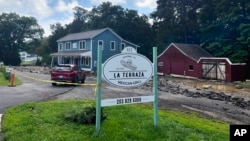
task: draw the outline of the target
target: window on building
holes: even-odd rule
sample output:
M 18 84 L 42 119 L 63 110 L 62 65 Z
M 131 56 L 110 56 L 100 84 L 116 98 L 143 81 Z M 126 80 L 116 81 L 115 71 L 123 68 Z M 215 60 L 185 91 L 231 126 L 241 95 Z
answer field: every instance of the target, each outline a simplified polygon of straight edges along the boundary
M 115 41 L 111 41 L 110 44 L 110 50 L 115 50 Z
M 85 66 L 89 66 L 90 62 L 90 58 L 88 57 L 86 57 L 85 60 Z
M 102 50 L 104 50 L 104 45 L 103 40 L 98 40 L 98 46 L 102 46 Z
M 121 52 L 125 47 L 125 43 L 121 43 Z
M 61 51 L 63 50 L 63 44 L 61 43 L 59 43 L 59 47 L 58 50 Z
M 84 41 L 80 41 L 79 44 L 79 49 L 81 50 L 85 50 L 86 48 L 86 42 Z
M 89 66 L 90 64 L 90 57 L 82 57 L 81 60 L 81 64 L 85 66 Z
M 158 62 L 158 66 L 164 66 L 164 63 L 162 62 Z
M 189 71 L 193 71 L 194 69 L 193 65 L 189 65 Z
M 84 63 L 84 58 L 86 57 L 81 57 L 81 59 L 80 64 L 83 65 Z
M 72 48 L 77 49 L 77 43 L 75 42 L 73 43 L 72 44 Z
M 66 44 L 65 42 L 66 48 L 64 49 L 69 50 L 71 49 L 71 45 L 70 42 L 66 42 Z

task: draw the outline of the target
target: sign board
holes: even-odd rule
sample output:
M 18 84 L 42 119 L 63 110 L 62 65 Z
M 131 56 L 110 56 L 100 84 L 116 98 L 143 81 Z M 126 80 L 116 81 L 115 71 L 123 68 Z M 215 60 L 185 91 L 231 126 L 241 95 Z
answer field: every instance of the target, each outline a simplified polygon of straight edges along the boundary
M 96 131 L 99 132 L 101 124 L 101 107 L 116 105 L 127 104 L 137 103 L 150 102 L 154 102 L 154 125 L 158 127 L 158 96 L 157 73 L 157 48 L 153 46 L 153 64 L 144 56 L 136 53 L 138 52 L 132 47 L 127 47 L 122 50 L 121 54 L 115 55 L 111 57 L 105 61 L 102 68 L 102 50 L 101 46 L 98 46 L 97 77 L 96 100 Z M 102 75 L 106 81 L 112 85 L 117 86 L 124 88 L 134 87 L 142 85 L 146 82 L 152 77 L 154 72 L 153 83 L 153 96 L 143 96 L 131 97 L 111 99 L 101 100 L 101 91 Z
M 139 103 L 153 102 L 154 101 L 154 97 L 153 95 L 151 96 L 146 96 L 130 97 L 121 98 L 113 99 L 106 99 L 101 101 L 101 107 L 111 106 L 118 105 L 130 104 Z
M 106 81 L 111 84 L 111 85 L 125 88 L 136 87 L 142 85 L 149 80 L 152 76 L 153 72 L 153 68 L 152 63 L 149 59 L 144 56 L 140 54 L 137 54 L 137 51 L 132 47 L 127 47 L 122 50 L 121 54 L 118 54 L 111 57 L 104 62 L 103 67 L 103 76 Z
M 13 70 L 13 68 L 6 68 L 6 72 L 9 73 L 11 73 Z

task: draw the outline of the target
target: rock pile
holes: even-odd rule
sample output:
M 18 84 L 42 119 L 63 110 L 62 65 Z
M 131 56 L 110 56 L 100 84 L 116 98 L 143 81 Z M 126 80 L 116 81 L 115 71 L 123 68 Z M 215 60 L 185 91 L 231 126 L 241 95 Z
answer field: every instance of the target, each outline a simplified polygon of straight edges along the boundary
M 189 89 L 182 84 L 177 81 L 178 82 L 173 82 L 170 77 L 169 79 L 159 78 L 158 86 L 158 90 L 161 91 L 167 92 L 171 94 L 177 94 L 184 95 L 188 97 L 199 98 L 206 98 L 214 100 L 224 101 L 228 103 L 231 103 L 242 108 L 246 109 L 250 109 L 250 100 L 248 100 L 242 97 L 237 96 L 233 96 L 226 94 L 223 92 L 216 92 L 209 88 L 202 88 L 204 89 L 196 88 L 194 87 Z M 144 89 L 152 89 L 152 81 L 151 81 L 141 87 Z
M 45 67 L 35 66 L 18 66 L 20 67 L 16 67 L 17 72 L 18 71 L 25 72 L 37 73 L 42 74 L 50 74 L 50 70 L 51 71 L 49 67 Z

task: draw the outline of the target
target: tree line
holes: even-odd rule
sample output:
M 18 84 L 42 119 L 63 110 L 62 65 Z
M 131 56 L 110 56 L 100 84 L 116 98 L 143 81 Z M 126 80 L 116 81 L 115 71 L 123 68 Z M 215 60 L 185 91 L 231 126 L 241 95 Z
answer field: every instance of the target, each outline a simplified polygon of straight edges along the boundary
M 149 15 L 141 15 L 135 10 L 125 9 L 119 5 L 113 5 L 109 2 L 105 2 L 89 11 L 81 7 L 74 7 L 74 20 L 70 23 L 66 25 L 62 25 L 58 23 L 51 25 L 52 34 L 48 37 L 42 38 L 43 31 L 34 18 L 30 17 L 21 17 L 13 13 L 0 15 L 0 60 L 6 61 L 7 52 L 11 52 L 11 50 L 25 49 L 43 56 L 45 62 L 49 63 L 50 59 L 49 54 L 53 52 L 57 52 L 57 44 L 56 40 L 70 33 L 74 33 L 84 31 L 102 28 L 109 27 L 125 39 L 141 46 L 138 51 L 142 54 L 146 55 L 148 58 L 152 58 L 152 47 L 157 45 L 159 53 L 163 51 L 171 42 L 199 44 L 203 48 L 215 56 L 222 57 L 227 57 L 233 62 L 244 62 L 248 64 L 248 71 L 250 63 L 250 1 L 248 0 L 188 0 L 157 0 L 157 8 Z M 32 38 L 31 42 L 25 42 L 24 39 Z M 25 26 L 30 28 L 24 28 L 28 31 L 20 31 Z M 25 33 L 30 36 L 25 36 L 20 33 Z M 17 21 L 13 20 L 17 17 Z

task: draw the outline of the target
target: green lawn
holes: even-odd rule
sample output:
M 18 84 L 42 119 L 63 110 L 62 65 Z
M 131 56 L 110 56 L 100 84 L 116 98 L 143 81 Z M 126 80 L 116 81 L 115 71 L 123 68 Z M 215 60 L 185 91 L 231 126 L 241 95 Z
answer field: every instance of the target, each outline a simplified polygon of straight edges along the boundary
M 250 90 L 250 81 L 244 81 L 246 82 L 241 82 L 240 85 L 245 88 L 249 88 Z
M 153 109 L 151 104 L 128 105 L 107 107 L 103 108 L 104 115 L 108 118 L 102 122 L 100 133 L 95 132 L 95 125 L 85 125 L 69 121 L 64 118 L 73 111 L 79 111 L 85 107 L 95 105 L 95 101 L 71 100 L 66 100 L 64 101 L 54 101 L 34 103 L 28 103 L 10 108 L 5 113 L 3 121 L 3 128 L 4 140 L 9 141 L 36 141 L 40 140 L 47 141 L 153 141 L 229 141 L 229 124 L 218 121 L 202 118 L 195 113 L 186 113 L 168 110 L 159 110 L 159 125 L 157 129 L 153 125 Z
M 4 74 L 0 72 L 0 86 L 6 86 L 10 85 L 10 81 L 5 79 L 4 75 L 2 75 Z M 18 85 L 22 84 L 22 83 L 16 76 L 14 80 L 14 85 Z

